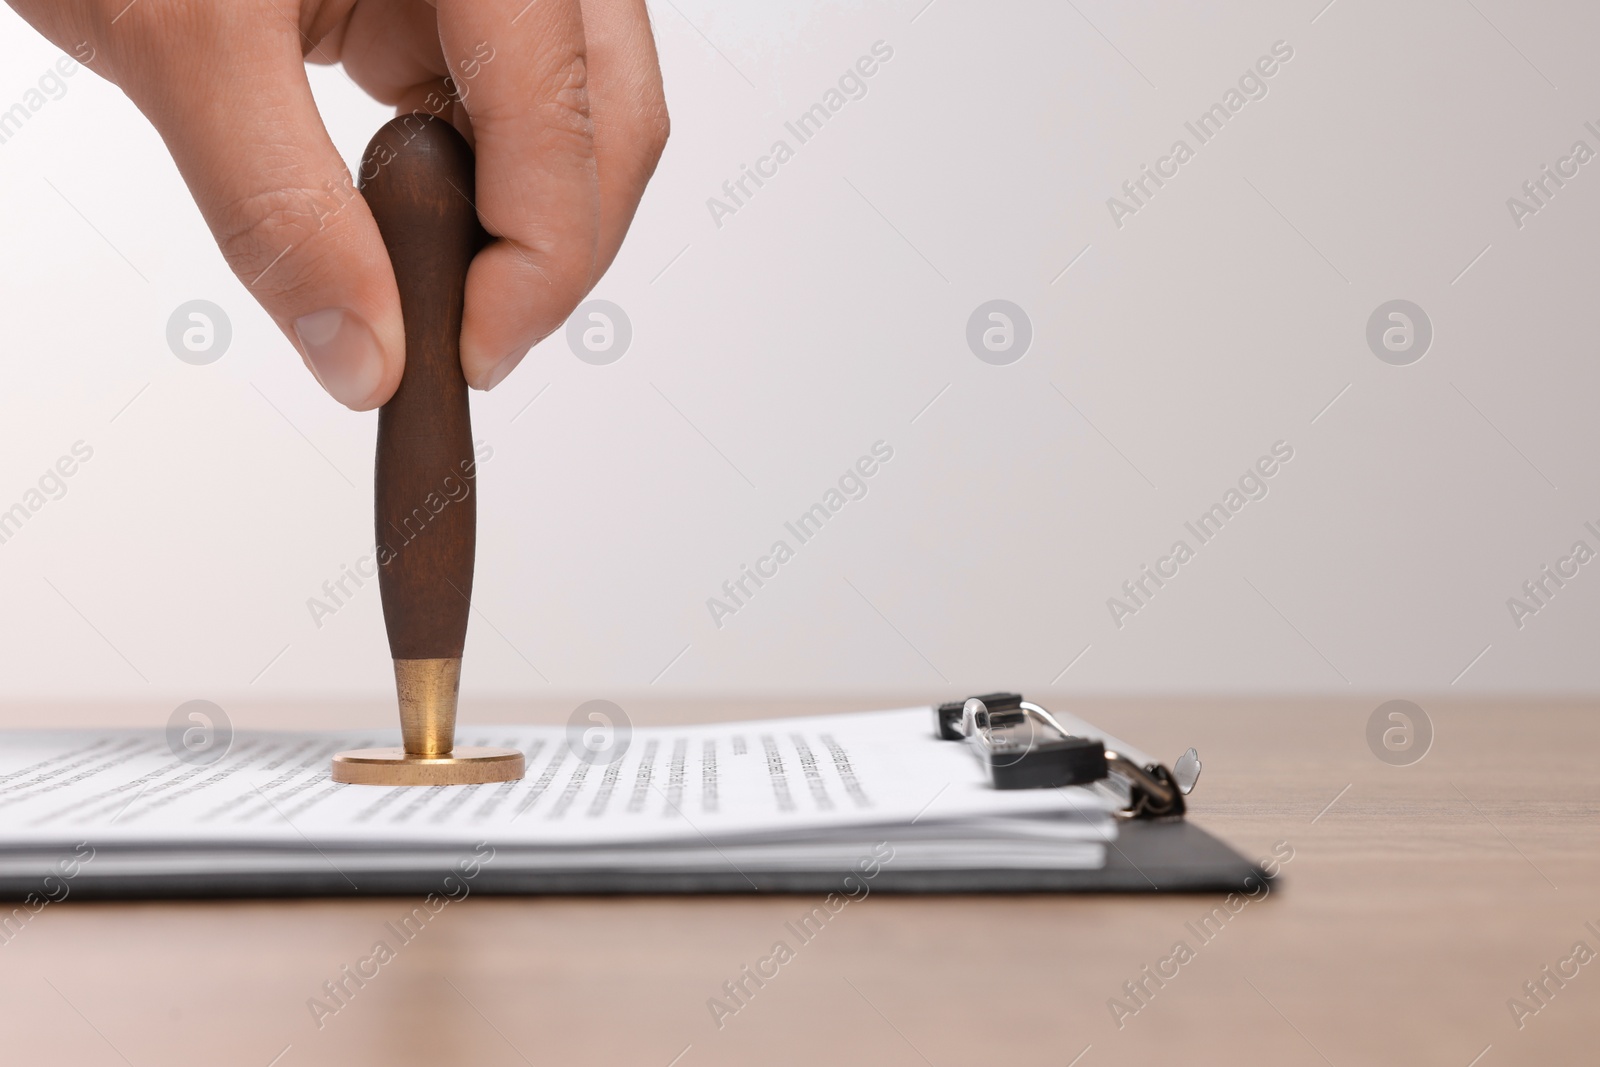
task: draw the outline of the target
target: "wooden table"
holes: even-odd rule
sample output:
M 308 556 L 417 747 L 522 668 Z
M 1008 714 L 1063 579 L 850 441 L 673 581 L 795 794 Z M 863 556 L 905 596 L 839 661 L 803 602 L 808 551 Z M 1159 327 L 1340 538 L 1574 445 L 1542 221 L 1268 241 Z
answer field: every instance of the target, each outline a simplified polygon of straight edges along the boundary
M 1292 847 L 1281 885 L 1204 942 L 1193 931 L 1217 897 L 871 897 L 851 905 L 718 1028 L 706 1004 L 816 902 L 806 898 L 467 899 L 448 908 L 319 1028 L 307 1003 L 413 906 L 405 899 L 52 905 L 0 948 L 0 1061 L 91 1065 L 528 1064 L 636 1064 L 645 1067 L 771 1064 L 1241 1065 L 1556 1065 L 1600 1063 L 1600 961 L 1581 966 L 1539 1006 L 1522 987 L 1569 958 L 1578 940 L 1600 954 L 1600 714 L 1581 703 L 1423 701 L 1437 734 L 1430 754 L 1412 767 L 1389 767 L 1368 751 L 1364 725 L 1377 700 L 1079 701 L 1072 710 L 1169 758 L 1193 743 L 1206 761 L 1191 817 L 1253 857 Z M 796 705 L 623 701 L 637 724 L 925 703 L 925 695 Z M 0 724 L 162 722 L 169 708 L 32 708 L 0 709 Z M 239 726 L 383 723 L 382 707 L 231 709 Z M 474 721 L 562 721 L 572 704 L 468 707 Z M 1159 987 L 1143 975 L 1182 941 L 1193 956 Z M 1540 1010 L 1517 1021 L 1507 1003 L 1513 996 Z M 1123 983 L 1143 979 L 1147 994 L 1134 1001 Z

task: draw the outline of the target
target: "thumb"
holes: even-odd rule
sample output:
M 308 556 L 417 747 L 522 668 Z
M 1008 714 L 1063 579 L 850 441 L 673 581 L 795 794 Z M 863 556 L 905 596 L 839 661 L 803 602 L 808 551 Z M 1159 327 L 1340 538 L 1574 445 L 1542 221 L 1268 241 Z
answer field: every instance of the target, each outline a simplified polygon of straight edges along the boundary
M 311 372 L 334 399 L 357 411 L 378 407 L 393 394 L 403 374 L 404 336 L 398 293 L 390 261 L 375 222 L 326 132 L 306 78 L 299 35 L 290 27 L 255 27 L 228 32 L 212 48 L 189 49 L 183 58 L 191 73 L 177 82 L 169 69 L 124 87 L 160 132 L 231 269 L 298 349 Z

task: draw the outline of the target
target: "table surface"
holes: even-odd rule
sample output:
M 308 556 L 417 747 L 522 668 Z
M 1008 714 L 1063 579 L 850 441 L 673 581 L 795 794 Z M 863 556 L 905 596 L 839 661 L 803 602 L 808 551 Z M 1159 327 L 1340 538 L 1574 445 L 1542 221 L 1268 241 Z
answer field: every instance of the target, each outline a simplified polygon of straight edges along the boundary
M 1051 701 L 1168 758 L 1194 744 L 1205 761 L 1190 817 L 1253 858 L 1293 850 L 1278 886 L 1202 939 L 1195 933 L 1220 896 L 871 896 L 848 906 L 736 1012 L 715 1020 L 707 1004 L 818 901 L 807 897 L 466 899 L 448 908 L 335 1013 L 316 1018 L 307 1003 L 413 907 L 406 899 L 52 904 L 0 948 L 0 1020 L 9 1062 L 125 1065 L 584 1064 L 702 1067 L 713 1064 L 1052 1065 L 1479 1065 L 1595 1063 L 1600 1027 L 1600 964 L 1576 963 L 1576 942 L 1600 954 L 1600 709 L 1574 701 L 1422 701 L 1436 731 L 1431 751 L 1411 767 L 1387 766 L 1367 748 L 1366 723 L 1378 700 Z M 636 724 L 926 703 L 926 699 L 793 702 L 624 702 Z M 0 707 L 0 725 L 162 723 L 168 708 Z M 295 706 L 236 710 L 240 726 L 382 722 L 380 708 Z M 467 709 L 474 721 L 562 721 L 572 705 L 520 703 Z M 1537 1001 L 1523 983 L 1545 982 Z

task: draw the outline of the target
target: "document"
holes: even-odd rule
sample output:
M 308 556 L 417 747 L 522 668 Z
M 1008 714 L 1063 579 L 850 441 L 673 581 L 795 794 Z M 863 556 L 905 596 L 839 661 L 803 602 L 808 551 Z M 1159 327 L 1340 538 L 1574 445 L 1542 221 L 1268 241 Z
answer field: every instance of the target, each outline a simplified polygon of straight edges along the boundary
M 529 870 L 704 871 L 766 872 L 843 870 L 888 841 L 897 869 L 1098 869 L 1117 833 L 1112 800 L 1090 788 L 995 790 L 967 744 L 936 739 L 930 709 L 920 707 L 880 712 L 635 729 L 609 753 L 597 756 L 564 726 L 460 727 L 457 744 L 512 747 L 525 753 L 528 771 L 519 782 L 475 786 L 387 787 L 338 784 L 329 779 L 330 758 L 340 750 L 399 744 L 397 733 L 241 731 L 221 759 L 202 765 L 175 756 L 162 730 L 27 730 L 0 732 L 0 874 L 16 875 L 88 846 L 98 872 L 338 869 L 342 872 L 409 869 L 427 858 L 492 851 L 496 862 Z

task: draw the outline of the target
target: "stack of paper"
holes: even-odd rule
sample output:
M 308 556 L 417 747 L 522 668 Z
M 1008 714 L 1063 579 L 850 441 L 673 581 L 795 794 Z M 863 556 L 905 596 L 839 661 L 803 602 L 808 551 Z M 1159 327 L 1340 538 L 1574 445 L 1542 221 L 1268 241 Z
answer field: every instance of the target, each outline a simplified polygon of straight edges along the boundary
M 60 871 L 63 860 L 78 855 L 73 877 L 101 878 L 268 873 L 338 874 L 356 887 L 369 872 L 448 868 L 465 857 L 501 872 L 847 872 L 886 864 L 898 870 L 1095 869 L 1105 864 L 1105 843 L 1117 836 L 1110 801 L 1086 788 L 995 791 L 966 744 L 935 739 L 929 709 L 640 729 L 597 759 L 576 733 L 558 725 L 461 729 L 457 743 L 517 748 L 525 753 L 529 772 L 520 782 L 479 786 L 394 788 L 337 784 L 329 780 L 329 757 L 343 749 L 398 744 L 395 733 L 240 732 L 222 759 L 204 766 L 177 758 L 160 731 L 14 731 L 0 735 L 0 875 L 8 884 Z

